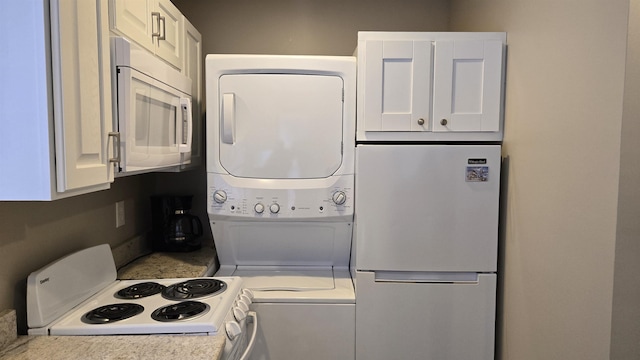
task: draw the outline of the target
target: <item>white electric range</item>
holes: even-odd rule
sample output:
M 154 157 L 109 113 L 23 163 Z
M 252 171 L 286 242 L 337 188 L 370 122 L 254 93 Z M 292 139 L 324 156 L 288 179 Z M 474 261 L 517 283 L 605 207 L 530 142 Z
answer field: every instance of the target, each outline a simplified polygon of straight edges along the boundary
M 251 291 L 242 288 L 242 279 L 238 277 L 215 277 L 133 280 L 116 280 L 117 274 L 110 247 L 104 244 L 77 252 L 48 265 L 30 274 L 27 281 L 27 317 L 30 335 L 123 335 L 160 334 L 209 335 L 226 334 L 227 338 L 222 359 L 245 359 L 251 351 L 257 327 L 255 312 L 249 312 L 252 296 Z M 253 333 L 250 341 L 247 331 L 248 323 L 253 323 Z

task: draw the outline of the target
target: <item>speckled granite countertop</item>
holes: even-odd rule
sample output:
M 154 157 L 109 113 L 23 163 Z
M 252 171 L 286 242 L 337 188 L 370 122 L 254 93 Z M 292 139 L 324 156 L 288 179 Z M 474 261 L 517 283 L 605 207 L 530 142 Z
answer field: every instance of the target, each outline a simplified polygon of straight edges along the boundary
M 204 246 L 200 250 L 192 252 L 178 253 L 158 252 L 142 257 L 119 269 L 118 274 L 118 279 L 150 279 L 173 278 L 182 278 L 203 276 L 206 272 L 207 268 L 214 260 L 215 256 L 215 252 L 212 247 Z
M 154 359 L 163 360 L 187 359 L 194 360 L 219 360 L 225 341 L 224 333 L 214 336 L 173 336 L 151 335 L 101 336 L 19 336 L 16 340 L 15 311 L 2 311 L 0 315 L 0 336 L 11 341 L 0 343 L 0 360 L 59 359 L 72 360 L 89 359 L 112 360 Z M 195 277 L 202 276 L 215 257 L 214 250 L 208 246 L 199 251 L 188 253 L 155 253 L 142 257 L 123 267 L 118 272 L 118 279 L 141 279 Z
M 224 336 L 165 336 L 143 335 L 128 335 L 126 336 L 21 336 L 4 350 L 0 352 L 0 359 L 7 360 L 31 360 L 40 359 L 63 360 L 98 359 L 102 360 L 147 359 L 171 360 L 180 359 L 202 359 L 211 360 L 218 359 L 225 342 Z

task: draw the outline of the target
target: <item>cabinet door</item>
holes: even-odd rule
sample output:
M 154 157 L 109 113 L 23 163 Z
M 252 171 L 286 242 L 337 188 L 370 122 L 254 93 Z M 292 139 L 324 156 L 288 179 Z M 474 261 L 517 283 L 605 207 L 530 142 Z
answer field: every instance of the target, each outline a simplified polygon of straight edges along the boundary
M 192 80 L 192 110 L 193 128 L 192 149 L 191 154 L 184 154 L 185 157 L 191 157 L 191 165 L 197 165 L 201 163 L 202 151 L 202 118 L 201 114 L 202 98 L 202 64 L 201 35 L 191 23 L 184 19 L 185 33 L 185 44 L 183 73 Z
M 500 121 L 503 48 L 502 42 L 497 40 L 459 40 L 454 41 L 435 41 L 433 131 L 496 132 L 500 131 Z
M 367 41 L 365 53 L 366 61 L 365 69 L 364 100 L 364 125 L 366 131 L 429 131 L 429 116 L 431 100 L 431 83 L 432 43 L 428 41 L 410 41 L 388 40 L 386 41 Z
M 52 44 L 52 65 L 57 183 L 58 193 L 95 185 L 113 182 L 113 172 L 108 157 L 108 134 L 112 129 L 111 88 L 110 80 L 108 10 L 106 0 L 63 0 L 51 2 Z
M 138 0 L 134 1 L 128 0 L 111 0 L 110 6 L 111 16 L 111 28 L 118 31 L 123 35 L 141 45 L 151 51 L 155 51 L 154 37 L 152 37 L 152 32 L 158 32 L 158 19 L 154 15 L 152 18 L 152 2 L 149 0 Z
M 184 30 L 183 25 L 183 17 L 179 10 L 168 0 L 158 0 L 155 11 L 159 13 L 159 26 L 160 36 L 156 38 L 156 54 L 175 67 L 179 70 L 183 67 L 181 53 Z

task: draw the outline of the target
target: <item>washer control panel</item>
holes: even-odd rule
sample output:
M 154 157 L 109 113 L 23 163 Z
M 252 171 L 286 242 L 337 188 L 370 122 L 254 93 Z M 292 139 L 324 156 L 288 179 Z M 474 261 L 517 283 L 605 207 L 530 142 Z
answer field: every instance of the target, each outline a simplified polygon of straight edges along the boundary
M 293 188 L 289 189 L 273 188 L 240 187 L 231 185 L 221 176 L 209 174 L 208 191 L 208 213 L 213 215 L 254 218 L 286 218 L 293 219 L 344 216 L 353 214 L 353 176 L 340 176 L 337 181 L 321 187 L 306 186 L 305 188 Z

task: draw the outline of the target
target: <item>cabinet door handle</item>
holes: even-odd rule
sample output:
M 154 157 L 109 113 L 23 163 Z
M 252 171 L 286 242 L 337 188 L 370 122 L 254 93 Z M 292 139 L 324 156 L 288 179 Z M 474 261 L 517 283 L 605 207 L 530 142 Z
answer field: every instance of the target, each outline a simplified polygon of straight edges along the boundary
M 158 24 L 159 28 L 158 31 L 159 33 L 158 40 L 165 40 L 166 38 L 166 28 L 165 17 L 163 16 L 159 16 L 159 20 Z M 160 22 L 162 22 L 162 31 L 160 36 L 160 34 Z
M 152 38 L 155 37 L 160 37 L 160 17 L 161 17 L 159 12 L 153 12 L 151 13 L 152 19 L 152 25 L 151 23 L 152 29 Z M 157 32 L 153 30 L 154 26 L 154 23 L 155 23 L 157 30 Z M 156 21 L 154 22 L 154 16 Z
M 109 132 L 107 136 L 114 139 L 113 146 L 114 152 L 114 156 L 113 158 L 109 158 L 109 162 L 119 164 L 121 160 L 121 142 L 120 133 L 118 132 Z

